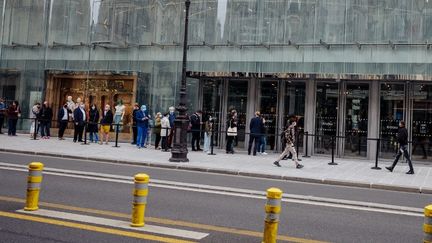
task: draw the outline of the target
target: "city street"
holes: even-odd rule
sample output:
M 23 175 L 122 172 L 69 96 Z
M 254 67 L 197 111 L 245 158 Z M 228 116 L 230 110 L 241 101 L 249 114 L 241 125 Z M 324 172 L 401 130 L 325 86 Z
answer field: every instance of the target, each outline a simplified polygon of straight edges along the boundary
M 69 159 L 8 153 L 0 153 L 0 242 L 136 242 L 140 239 L 151 242 L 214 242 L 260 242 L 263 228 L 265 190 L 270 187 L 278 187 L 285 192 L 279 228 L 279 241 L 284 242 L 418 242 L 422 240 L 423 207 L 432 202 L 432 196 L 427 194 L 400 192 L 276 180 L 167 169 L 142 166 L 108 163 L 87 160 Z M 159 226 L 164 227 L 154 232 L 144 232 L 128 227 L 132 203 L 133 175 L 143 172 L 151 176 L 146 216 L 146 226 Z M 40 210 L 31 215 L 18 210 L 23 209 L 26 185 L 27 164 L 33 161 L 39 161 L 45 164 L 40 201 Z M 108 223 L 122 221 L 126 227 L 114 226 Z M 85 216 L 90 216 L 98 221 L 87 222 Z

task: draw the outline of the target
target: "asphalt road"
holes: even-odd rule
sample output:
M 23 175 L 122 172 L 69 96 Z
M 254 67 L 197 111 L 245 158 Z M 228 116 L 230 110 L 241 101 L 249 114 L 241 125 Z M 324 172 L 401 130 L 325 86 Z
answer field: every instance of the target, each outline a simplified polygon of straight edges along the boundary
M 210 234 L 198 242 L 260 242 L 260 231 L 262 233 L 265 199 L 243 195 L 231 195 L 218 191 L 186 190 L 177 186 L 167 187 L 151 184 L 146 215 L 149 224 Z M 148 173 L 153 180 L 184 182 L 196 184 L 264 191 L 270 187 L 275 186 L 290 194 L 309 195 L 334 199 L 344 199 L 393 205 L 421 208 L 432 202 L 431 196 L 418 194 L 293 182 L 250 178 L 238 176 L 228 176 L 204 173 L 85 161 L 4 153 L 0 153 L 0 162 L 25 165 L 32 161 L 42 161 L 47 168 L 52 168 L 130 176 L 140 172 Z M 317 203 L 305 203 L 283 202 L 279 234 L 294 238 L 283 238 L 295 242 L 312 242 L 311 240 L 335 242 L 421 242 L 423 217 L 413 216 L 364 209 L 360 210 L 338 205 L 324 206 Z M 40 205 L 44 209 L 128 221 L 131 209 L 132 185 L 122 180 L 112 180 L 104 181 L 100 178 L 81 178 L 69 177 L 65 174 L 55 175 L 45 174 L 41 196 L 41 202 L 55 203 L 56 205 Z M 0 217 L 0 242 L 136 242 L 137 238 L 110 233 L 92 231 L 8 217 Z M 0 212 L 16 213 L 15 211 L 22 208 L 26 185 L 26 172 L 7 169 L 0 165 Z M 157 236 L 187 240 L 181 237 L 159 235 Z M 87 209 L 97 209 L 102 211 L 94 212 Z

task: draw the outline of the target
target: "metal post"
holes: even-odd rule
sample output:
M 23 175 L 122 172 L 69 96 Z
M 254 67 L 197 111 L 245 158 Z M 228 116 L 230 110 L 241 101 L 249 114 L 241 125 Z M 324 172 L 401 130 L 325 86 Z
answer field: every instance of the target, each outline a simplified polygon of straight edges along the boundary
M 179 113 L 175 120 L 174 142 L 173 147 L 171 151 L 171 158 L 168 160 L 171 162 L 188 162 L 189 160 L 187 157 L 188 152 L 187 147 L 187 132 L 189 120 L 186 113 L 188 109 L 186 105 L 187 103 L 186 75 L 187 61 L 187 53 L 188 45 L 187 47 L 188 35 L 189 9 L 191 4 L 190 0 L 185 0 L 185 23 L 184 32 L 183 53 L 182 72 L 182 76 L 180 92 L 180 101 L 178 106 L 176 109 Z
M 37 137 L 37 133 L 38 129 L 37 128 L 38 120 L 36 117 L 34 120 L 34 123 L 35 121 L 34 125 L 33 140 L 38 140 Z
M 359 131 L 358 136 L 358 154 L 360 157 L 361 153 L 361 135 Z
M 24 208 L 25 211 L 34 211 L 38 210 L 39 195 L 41 186 L 42 178 L 42 171 L 44 166 L 42 163 L 38 162 L 33 162 L 28 165 L 29 171 L 28 177 L 27 180 L 27 184 L 26 205 Z
M 424 217 L 425 215 L 423 227 L 424 234 L 424 238 L 423 242 L 426 243 L 432 243 L 432 204 L 427 206 L 424 209 Z
M 135 186 L 133 193 L 134 198 L 133 202 L 131 226 L 134 227 L 140 227 L 144 226 L 144 218 L 147 201 L 148 191 L 148 185 L 150 177 L 146 174 L 136 174 L 134 178 Z
M 311 156 L 308 155 L 308 139 L 309 135 L 308 132 L 306 132 L 304 133 L 305 139 L 305 155 L 303 157 L 307 158 Z
M 116 135 L 115 142 L 115 146 L 112 147 L 121 147 L 119 146 L 118 146 L 118 142 L 119 128 L 119 123 L 117 123 L 116 126 Z
M 375 161 L 375 165 L 374 167 L 370 167 L 372 168 L 370 169 L 381 170 L 380 166 L 379 168 L 378 165 L 379 151 L 380 147 L 380 138 L 377 138 L 376 154 Z
M 282 191 L 277 188 L 269 188 L 267 191 L 267 201 L 265 207 L 266 216 L 265 221 L 263 240 L 262 243 L 276 243 L 278 227 L 281 208 Z
M 335 142 L 336 136 L 331 136 L 331 141 L 332 151 L 332 155 L 331 162 L 327 164 L 330 165 L 338 165 L 338 164 L 334 162 L 334 156 Z

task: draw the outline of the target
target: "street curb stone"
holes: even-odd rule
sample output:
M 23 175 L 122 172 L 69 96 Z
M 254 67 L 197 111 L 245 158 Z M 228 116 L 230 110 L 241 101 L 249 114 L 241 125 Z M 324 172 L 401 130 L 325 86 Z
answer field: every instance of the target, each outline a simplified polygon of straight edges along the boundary
M 362 188 L 377 189 L 393 191 L 409 192 L 413 193 L 432 194 L 432 188 L 421 188 L 397 186 L 382 184 L 377 184 L 349 181 L 326 179 L 319 179 L 290 176 L 275 175 L 269 174 L 250 172 L 228 170 L 207 168 L 202 167 L 190 166 L 184 164 L 180 165 L 174 165 L 144 161 L 140 162 L 136 161 L 131 161 L 117 160 L 98 158 L 93 158 L 81 156 L 42 152 L 24 151 L 0 148 L 0 151 L 4 152 L 8 152 L 21 154 L 34 155 L 75 159 L 87 160 L 117 164 L 125 164 L 141 166 L 145 166 L 159 168 L 173 169 L 189 171 L 206 172 L 219 174 L 234 175 L 261 178 L 282 180 L 291 181 L 310 183 L 333 185 L 355 187 Z

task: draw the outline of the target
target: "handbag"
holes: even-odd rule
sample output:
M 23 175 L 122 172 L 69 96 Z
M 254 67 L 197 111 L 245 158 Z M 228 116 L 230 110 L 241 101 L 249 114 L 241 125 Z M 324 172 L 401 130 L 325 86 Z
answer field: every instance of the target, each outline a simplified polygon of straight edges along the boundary
M 227 136 L 237 136 L 237 127 L 228 127 L 227 134 Z

